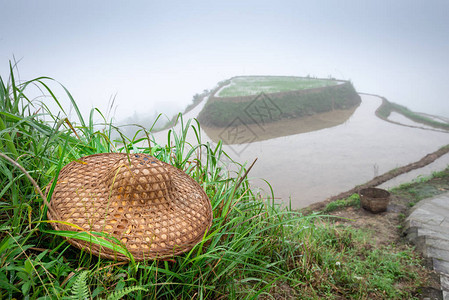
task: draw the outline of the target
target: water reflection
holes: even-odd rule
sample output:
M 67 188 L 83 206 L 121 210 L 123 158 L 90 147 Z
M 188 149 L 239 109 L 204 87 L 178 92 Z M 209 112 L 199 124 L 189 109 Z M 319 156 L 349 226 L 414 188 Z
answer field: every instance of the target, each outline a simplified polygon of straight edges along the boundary
M 271 123 L 267 123 L 262 126 L 258 124 L 245 124 L 242 122 L 233 122 L 227 128 L 217 127 L 209 127 L 203 126 L 202 128 L 210 139 L 216 143 L 220 140 L 225 144 L 233 145 L 242 141 L 253 143 L 259 141 L 263 141 L 275 138 L 309 132 L 331 127 L 341 124 L 347 121 L 354 112 L 357 107 L 344 110 L 336 110 L 332 111 L 299 118 L 285 119 Z
M 273 186 L 275 197 L 286 204 L 290 201 L 293 208 L 300 208 L 322 200 L 370 180 L 376 175 L 418 160 L 427 154 L 436 150 L 440 147 L 449 143 L 449 134 L 393 124 L 377 118 L 374 113 L 381 103 L 381 99 L 377 96 L 361 95 L 362 103 L 345 123 L 337 126 L 316 131 L 292 135 L 241 145 L 225 145 L 224 148 L 235 160 L 252 162 L 258 156 L 258 160 L 249 175 L 254 185 L 268 191 L 268 186 L 261 178 L 265 179 Z M 195 117 L 202 108 L 201 104 L 184 117 Z M 162 132 L 155 135 L 158 141 L 165 138 L 166 133 Z M 203 141 L 212 141 L 203 130 Z M 193 134 L 190 138 L 194 140 Z

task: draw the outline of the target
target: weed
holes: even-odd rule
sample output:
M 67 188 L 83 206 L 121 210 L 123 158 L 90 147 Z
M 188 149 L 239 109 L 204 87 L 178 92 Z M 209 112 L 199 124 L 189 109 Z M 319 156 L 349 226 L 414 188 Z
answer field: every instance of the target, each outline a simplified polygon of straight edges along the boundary
M 360 198 L 358 194 L 354 194 L 349 197 L 344 199 L 339 199 L 335 201 L 331 202 L 327 204 L 323 211 L 325 213 L 329 213 L 336 210 L 346 207 L 350 207 L 351 206 L 356 207 L 360 207 Z
M 444 170 L 439 172 L 435 172 L 430 176 L 421 176 L 409 183 L 401 184 L 401 185 L 390 190 L 391 194 L 400 195 L 404 198 L 408 199 L 407 205 L 411 207 L 415 206 L 419 201 L 423 199 L 432 197 L 446 192 L 446 189 L 444 188 L 444 184 L 449 176 L 449 167 Z
M 195 120 L 184 121 L 181 114 L 176 117 L 181 126 L 180 131 L 168 130 L 168 145 L 159 144 L 151 134 L 151 128 L 140 128 L 141 138 L 126 136 L 97 110 L 92 109 L 88 121 L 84 119 L 75 101 L 65 88 L 66 96 L 77 114 L 76 122 L 65 117 L 60 101 L 49 87 L 58 83 L 51 78 L 41 77 L 20 83 L 11 64 L 7 83 L 0 76 L 0 151 L 14 162 L 0 158 L 0 298 L 54 299 L 111 297 L 109 298 L 147 299 L 151 298 L 172 299 L 196 298 L 205 299 L 229 298 L 234 299 L 266 297 L 283 292 L 305 298 L 316 297 L 381 298 L 408 297 L 412 290 L 402 290 L 399 295 L 395 287 L 399 280 L 408 282 L 411 288 L 418 287 L 421 281 L 417 275 L 417 260 L 411 253 L 399 254 L 390 249 L 373 252 L 364 234 L 352 229 L 337 228 L 330 225 L 318 225 L 319 215 L 305 216 L 277 205 L 253 191 L 246 176 L 248 169 L 245 164 L 232 161 L 219 143 L 215 146 L 202 142 L 199 123 Z M 52 234 L 46 221 L 46 208 L 39 192 L 56 176 L 63 165 L 86 154 L 113 152 L 144 152 L 184 170 L 204 188 L 210 198 L 214 215 L 212 227 L 203 240 L 188 253 L 165 260 L 126 263 L 104 260 L 70 246 L 62 236 L 71 237 L 69 233 Z M 47 100 L 54 101 L 61 109 L 61 115 L 52 113 L 44 103 L 27 97 L 28 86 L 36 86 L 48 94 Z M 97 113 L 103 119 L 103 123 L 94 123 L 94 117 Z M 189 130 L 194 132 L 195 141 L 187 140 Z M 110 138 L 114 132 L 120 137 L 116 142 Z M 17 165 L 28 171 L 24 173 Z M 34 182 L 41 188 L 35 189 Z

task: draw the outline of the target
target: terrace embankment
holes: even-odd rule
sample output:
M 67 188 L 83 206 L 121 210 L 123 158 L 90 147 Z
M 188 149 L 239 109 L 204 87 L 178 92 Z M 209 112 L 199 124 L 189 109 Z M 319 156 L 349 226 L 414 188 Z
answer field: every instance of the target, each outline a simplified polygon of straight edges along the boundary
M 253 142 L 278 137 L 313 131 L 338 125 L 344 123 L 352 114 L 361 102 L 361 99 L 350 82 L 346 81 L 332 81 L 328 86 L 271 93 L 260 93 L 256 95 L 232 97 L 218 97 L 215 93 L 211 96 L 197 118 L 210 138 L 215 141 L 222 140 L 226 144 Z M 238 139 L 226 137 L 230 134 L 239 137 Z

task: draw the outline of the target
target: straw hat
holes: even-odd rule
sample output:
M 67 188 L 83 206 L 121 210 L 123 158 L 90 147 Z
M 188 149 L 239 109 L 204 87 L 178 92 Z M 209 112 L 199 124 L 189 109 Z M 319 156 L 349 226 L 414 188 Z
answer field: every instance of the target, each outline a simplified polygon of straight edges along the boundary
M 177 168 L 146 154 L 103 153 L 84 157 L 70 163 L 61 169 L 60 174 L 49 204 L 48 217 L 51 220 L 67 222 L 78 226 L 87 231 L 105 232 L 120 240 L 136 260 L 153 259 L 176 255 L 188 251 L 202 239 L 212 222 L 212 211 L 210 201 L 200 185 L 189 176 Z M 127 256 L 97 244 L 76 239 L 68 239 L 69 243 L 103 258 L 111 259 L 128 260 Z M 75 231 L 74 227 L 61 222 L 51 222 L 52 226 L 57 230 L 68 230 Z

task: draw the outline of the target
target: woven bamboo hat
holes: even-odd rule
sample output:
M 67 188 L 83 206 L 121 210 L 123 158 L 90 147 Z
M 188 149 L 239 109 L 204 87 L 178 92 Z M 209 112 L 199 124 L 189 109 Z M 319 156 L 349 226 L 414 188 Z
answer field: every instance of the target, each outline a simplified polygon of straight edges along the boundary
M 109 234 L 121 241 L 136 260 L 154 259 L 176 255 L 188 251 L 202 239 L 212 222 L 212 211 L 210 201 L 200 185 L 184 172 L 151 156 L 144 154 L 103 153 L 84 157 L 70 163 L 61 169 L 49 206 L 48 215 L 49 220 L 62 221 L 50 223 L 57 230 L 74 230 L 74 226 L 67 226 L 64 221 L 76 225 L 87 231 L 104 232 Z M 69 243 L 100 257 L 109 259 L 130 260 L 127 256 L 97 244 L 76 239 L 68 239 Z

